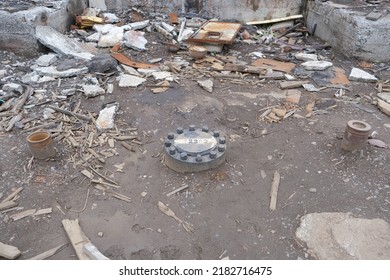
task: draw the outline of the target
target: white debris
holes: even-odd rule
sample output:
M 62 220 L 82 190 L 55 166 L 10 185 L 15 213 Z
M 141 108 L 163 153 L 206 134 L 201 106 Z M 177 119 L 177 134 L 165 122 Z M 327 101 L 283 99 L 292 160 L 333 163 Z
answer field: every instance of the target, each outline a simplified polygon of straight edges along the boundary
M 213 92 L 213 81 L 210 79 L 206 80 L 198 80 L 197 82 L 199 86 L 200 86 L 207 91 L 211 93 Z
M 150 24 L 150 20 L 146 20 L 144 21 L 134 22 L 126 25 L 130 28 L 128 29 L 134 30 L 138 30 L 142 29 L 146 27 Z
M 50 54 L 48 54 L 40 56 L 36 61 L 36 64 L 39 66 L 41 66 L 45 67 L 49 66 L 55 62 L 56 60 L 57 62 L 57 55 L 52 53 Z
M 261 52 L 253 52 L 251 53 L 249 54 L 251 55 L 259 58 L 263 58 L 266 56 Z
M 178 38 L 178 41 L 181 42 L 188 39 L 194 32 L 195 31 L 191 28 L 187 28 L 183 30 L 183 31 Z
M 136 87 L 140 85 L 146 81 L 146 79 L 132 75 L 131 75 L 124 74 L 120 76 L 119 85 L 119 87 Z
M 135 50 L 140 51 L 146 50 L 146 46 L 147 42 L 146 37 L 145 39 L 144 34 L 146 33 L 139 31 L 130 30 L 130 31 L 125 32 L 124 37 L 124 45 Z
M 109 105 L 99 112 L 99 115 L 96 121 L 96 126 L 98 130 L 105 130 L 114 128 L 115 122 L 115 115 L 118 109 L 119 105 L 116 103 Z
M 0 72 L 0 78 L 4 77 L 7 73 L 7 70 L 3 69 L 1 69 Z
M 20 84 L 14 83 L 9 83 L 5 84 L 2 88 L 3 91 L 8 92 L 14 92 L 23 93 L 23 88 Z
M 304 89 L 310 92 L 317 92 L 321 89 L 316 88 L 313 84 L 303 84 L 301 85 L 305 88 Z
M 80 69 L 73 68 L 62 71 L 58 71 L 55 67 L 51 66 L 47 67 L 36 67 L 34 70 L 41 75 L 50 76 L 48 77 L 57 78 L 63 78 L 77 76 L 84 74 L 88 72 L 88 68 L 87 67 L 79 68 Z
M 284 74 L 285 79 L 289 81 L 292 81 L 297 79 L 293 76 L 288 74 Z
M 135 68 L 125 65 L 121 64 L 121 66 L 126 74 L 128 74 L 136 76 L 140 76 L 140 75 Z
M 390 103 L 390 92 L 380 92 L 379 94 L 378 92 L 378 97 L 383 100 L 387 102 L 388 103 Z
M 156 72 L 158 70 L 154 69 L 147 69 L 139 68 L 138 71 L 139 73 L 148 77 L 152 76 L 152 73 Z
M 105 93 L 105 90 L 99 86 L 97 85 L 84 85 L 82 86 L 84 94 L 88 97 L 94 97 Z
M 101 33 L 99 32 L 95 32 L 97 33 L 94 33 L 91 35 L 85 38 L 86 41 L 89 42 L 99 42 L 99 41 L 101 37 Z
M 123 40 L 123 33 L 124 31 L 122 27 L 118 27 L 110 24 L 107 24 L 103 26 L 101 30 L 101 34 L 102 34 L 99 40 L 98 45 L 100 47 L 111 47 L 119 43 Z
M 376 82 L 378 79 L 373 75 L 365 71 L 358 68 L 353 68 L 349 76 L 349 80 L 353 81 L 368 82 Z
M 92 8 L 96 8 L 102 10 L 100 11 L 105 11 L 107 10 L 107 6 L 106 5 L 105 0 L 89 0 L 89 7 Z
M 170 33 L 172 33 L 175 29 L 174 27 L 164 22 L 161 22 L 162 27 Z
M 103 13 L 103 15 L 105 23 L 118 23 L 119 21 L 119 19 L 115 14 L 111 13 Z
M 158 80 L 162 80 L 173 81 L 173 77 L 171 72 L 163 71 L 159 72 L 153 72 L 152 75 L 154 78 L 154 79 Z
M 94 56 L 87 48 L 87 47 L 77 41 L 77 40 L 69 38 L 49 26 L 42 26 L 38 25 L 36 28 L 36 37 L 42 44 L 56 52 L 56 53 L 63 54 L 78 58 L 89 60 Z
M 308 61 L 301 64 L 306 70 L 313 71 L 321 71 L 333 66 L 334 65 L 330 62 L 324 61 Z
M 110 83 L 108 84 L 107 85 L 107 92 L 108 94 L 112 94 L 114 90 L 114 85 Z
M 299 53 L 297 53 L 296 55 L 295 53 L 295 58 L 299 60 L 306 61 L 318 61 L 318 58 L 316 54 Z

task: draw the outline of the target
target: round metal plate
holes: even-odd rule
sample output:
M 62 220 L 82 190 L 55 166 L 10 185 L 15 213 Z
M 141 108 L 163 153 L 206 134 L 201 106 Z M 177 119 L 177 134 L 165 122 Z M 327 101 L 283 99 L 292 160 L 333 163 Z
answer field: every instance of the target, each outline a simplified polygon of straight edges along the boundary
M 194 154 L 199 153 L 203 153 L 215 148 L 218 144 L 217 139 L 210 134 L 205 132 L 199 131 L 186 131 L 186 132 L 177 136 L 174 140 L 173 144 L 177 149 L 185 152 Z

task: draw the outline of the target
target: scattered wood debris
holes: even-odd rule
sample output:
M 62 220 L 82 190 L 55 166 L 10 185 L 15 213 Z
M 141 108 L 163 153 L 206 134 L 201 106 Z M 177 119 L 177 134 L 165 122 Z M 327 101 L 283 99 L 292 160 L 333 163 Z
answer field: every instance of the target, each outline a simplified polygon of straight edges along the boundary
M 278 171 L 275 171 L 273 181 L 271 187 L 270 198 L 271 196 L 270 205 L 270 211 L 274 211 L 276 209 L 277 201 L 278 190 L 280 182 L 280 175 Z
M 29 259 L 32 260 L 43 260 L 48 258 L 56 254 L 62 250 L 69 245 L 67 244 L 69 243 L 64 243 L 66 244 L 63 244 L 51 249 L 44 252 Z
M 20 251 L 17 247 L 5 244 L 1 242 L 0 243 L 0 257 L 2 257 L 8 259 L 15 259 L 20 256 L 21 252 Z
M 163 203 L 160 200 L 157 205 L 159 210 L 169 217 L 173 218 L 175 220 L 180 224 L 183 226 L 183 227 L 188 233 L 192 233 L 193 231 L 193 225 L 192 225 L 189 223 L 178 218 L 174 212 Z

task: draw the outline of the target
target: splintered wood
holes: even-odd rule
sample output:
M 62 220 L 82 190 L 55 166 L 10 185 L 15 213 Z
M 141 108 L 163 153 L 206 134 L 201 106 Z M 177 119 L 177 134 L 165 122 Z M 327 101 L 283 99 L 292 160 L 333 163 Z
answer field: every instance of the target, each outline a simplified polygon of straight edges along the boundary
M 276 209 L 277 201 L 278 190 L 280 182 L 280 175 L 278 171 L 275 171 L 273 181 L 271 186 L 270 199 L 271 197 L 270 204 L 270 211 L 274 211 Z
M 65 219 L 67 220 L 62 220 L 62 223 L 68 237 L 76 253 L 76 254 L 80 260 L 90 260 L 91 258 L 84 252 L 83 248 L 84 244 L 86 244 L 90 242 L 90 241 L 81 230 L 78 219 L 74 220 Z
M 180 224 L 181 224 L 184 229 L 189 233 L 192 233 L 193 231 L 193 225 L 185 221 L 184 221 L 177 217 L 175 213 L 163 203 L 160 200 L 157 205 L 160 211 L 169 217 L 173 218 L 175 220 Z

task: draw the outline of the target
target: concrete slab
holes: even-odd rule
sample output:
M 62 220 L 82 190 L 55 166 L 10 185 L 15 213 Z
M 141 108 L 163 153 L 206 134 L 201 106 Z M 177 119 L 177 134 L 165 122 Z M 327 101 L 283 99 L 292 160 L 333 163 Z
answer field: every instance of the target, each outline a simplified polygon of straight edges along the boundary
M 386 62 L 390 61 L 390 28 L 390 14 L 383 16 L 375 21 L 370 20 L 366 18 L 368 13 L 351 5 L 340 5 L 331 1 L 324 2 L 320 0 L 308 1 L 307 19 L 307 23 L 309 30 L 313 30 L 315 25 L 315 35 L 331 44 L 335 48 L 339 50 L 347 57 L 378 62 Z

